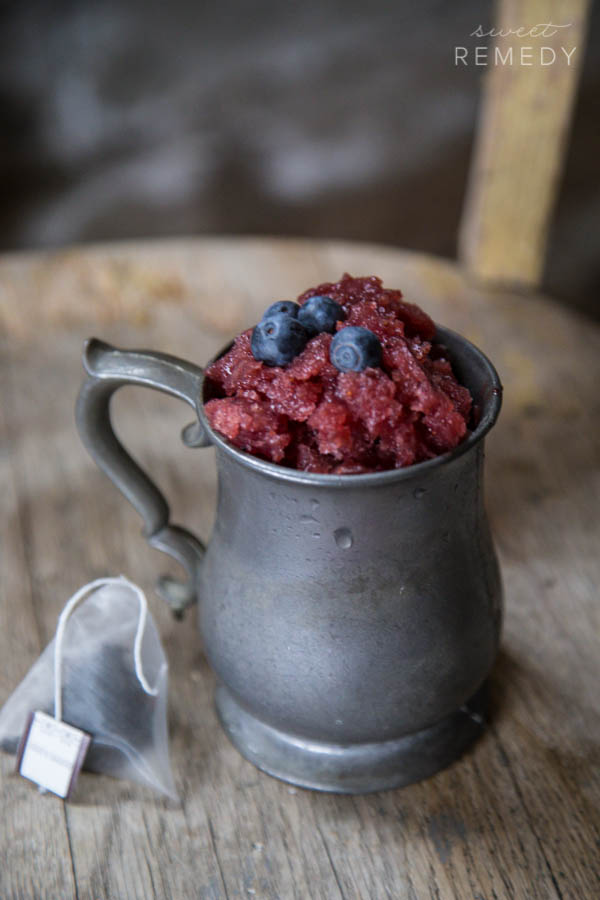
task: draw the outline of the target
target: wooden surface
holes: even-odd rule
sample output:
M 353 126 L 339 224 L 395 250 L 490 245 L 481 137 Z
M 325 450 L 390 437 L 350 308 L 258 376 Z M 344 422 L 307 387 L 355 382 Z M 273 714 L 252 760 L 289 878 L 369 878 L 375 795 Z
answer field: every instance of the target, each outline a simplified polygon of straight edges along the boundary
M 480 280 L 494 283 L 538 285 L 542 274 L 548 230 L 561 175 L 579 74 L 585 53 L 586 21 L 590 5 L 589 0 L 498 0 L 495 27 L 501 34 L 494 39 L 470 37 L 469 50 L 474 56 L 476 47 L 487 48 L 485 78 L 477 136 L 460 236 L 461 259 L 465 267 Z M 544 27 L 544 23 L 554 23 L 554 27 Z
M 482 295 L 465 283 L 451 264 L 393 250 L 362 245 L 230 239 L 129 244 L 5 258 L 0 264 L 1 393 L 0 416 L 0 703 L 10 694 L 54 632 L 57 616 L 68 596 L 81 584 L 101 575 L 124 573 L 147 589 L 170 662 L 170 716 L 172 763 L 182 806 L 126 782 L 83 774 L 73 803 L 38 794 L 31 784 L 13 774 L 14 759 L 0 753 L 0 898 L 39 898 L 418 898 L 592 898 L 600 896 L 598 853 L 600 835 L 598 745 L 600 739 L 598 561 L 599 329 L 545 299 L 501 293 Z M 484 736 L 463 759 L 428 781 L 402 790 L 355 798 L 320 794 L 292 788 L 257 771 L 237 754 L 219 729 L 211 703 L 213 678 L 203 658 L 192 614 L 182 624 L 173 621 L 152 592 L 153 582 L 169 561 L 145 547 L 137 516 L 79 446 L 71 412 L 81 376 L 80 353 L 83 338 L 93 333 L 122 346 L 148 346 L 203 362 L 274 299 L 291 298 L 308 286 L 345 272 L 377 273 L 446 324 L 475 341 L 495 361 L 505 385 L 505 406 L 487 445 L 487 501 L 505 581 L 506 615 L 502 649 L 493 676 L 493 718 Z M 177 434 L 190 417 L 185 405 L 155 393 L 126 388 L 116 400 L 119 431 L 171 498 L 175 518 L 209 539 L 215 496 L 214 451 L 183 448 Z

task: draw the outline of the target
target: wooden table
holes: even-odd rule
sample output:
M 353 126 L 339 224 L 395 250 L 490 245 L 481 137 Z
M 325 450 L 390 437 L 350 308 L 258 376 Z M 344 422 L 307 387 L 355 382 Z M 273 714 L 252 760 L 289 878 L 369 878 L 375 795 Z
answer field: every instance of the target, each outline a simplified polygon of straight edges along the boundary
M 1 397 L 0 418 L 0 703 L 9 695 L 52 636 L 61 606 L 78 586 L 100 575 L 124 573 L 147 589 L 170 662 L 171 758 L 181 806 L 132 784 L 84 773 L 71 803 L 38 794 L 31 784 L 13 774 L 14 759 L 0 754 L 0 896 L 4 898 L 298 897 L 349 898 L 591 898 L 600 896 L 598 841 L 600 837 L 598 745 L 600 739 L 598 561 L 599 329 L 545 298 L 476 291 L 451 264 L 378 246 L 249 239 L 201 239 L 127 244 L 6 257 L 0 264 Z M 356 798 L 307 792 L 263 775 L 238 755 L 219 729 L 211 703 L 213 679 L 201 652 L 192 614 L 177 624 L 152 593 L 153 580 L 169 563 L 145 547 L 136 514 L 95 467 L 79 443 L 71 412 L 81 376 L 80 352 L 83 339 L 93 333 L 121 346 L 148 346 L 203 362 L 274 299 L 293 297 L 308 285 L 339 277 L 345 269 L 355 274 L 377 273 L 444 323 L 470 338 L 494 359 L 507 390 L 501 420 L 488 439 L 487 501 L 507 591 L 502 650 L 493 675 L 493 719 L 484 736 L 463 759 L 429 781 L 401 790 Z M 171 498 L 175 518 L 209 539 L 216 490 L 212 451 L 185 449 L 177 434 L 190 417 L 187 407 L 150 392 L 126 389 L 115 400 L 121 433 Z

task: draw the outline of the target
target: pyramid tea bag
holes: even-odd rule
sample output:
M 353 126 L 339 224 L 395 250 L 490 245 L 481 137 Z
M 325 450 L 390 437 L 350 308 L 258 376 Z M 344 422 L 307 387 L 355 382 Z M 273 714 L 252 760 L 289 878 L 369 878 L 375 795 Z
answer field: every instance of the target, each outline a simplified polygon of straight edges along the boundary
M 147 611 L 146 598 L 140 588 L 122 577 L 101 579 L 83 587 L 69 601 L 60 617 L 56 635 L 0 711 L 0 747 L 9 752 L 16 752 L 30 713 L 36 710 L 43 711 L 91 735 L 91 743 L 84 762 L 85 770 L 138 781 L 174 798 L 176 794 L 169 762 L 167 720 L 168 665 L 154 621 Z

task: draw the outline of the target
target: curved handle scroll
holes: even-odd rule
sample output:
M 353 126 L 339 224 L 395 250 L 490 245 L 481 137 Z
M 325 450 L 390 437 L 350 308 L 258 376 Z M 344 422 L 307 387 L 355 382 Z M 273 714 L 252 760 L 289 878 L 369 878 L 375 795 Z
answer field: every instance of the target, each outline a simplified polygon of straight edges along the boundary
M 169 506 L 161 492 L 124 448 L 113 431 L 110 413 L 110 401 L 114 392 L 124 385 L 140 385 L 177 397 L 196 409 L 203 372 L 201 368 L 172 356 L 148 351 L 120 350 L 93 338 L 85 343 L 83 362 L 88 375 L 81 388 L 76 405 L 76 423 L 82 442 L 98 465 L 109 477 L 144 519 L 143 533 L 150 545 L 174 557 L 187 570 L 187 583 L 181 583 L 168 576 L 160 576 L 157 591 L 170 605 L 176 616 L 181 617 L 185 608 L 195 602 L 195 575 L 205 548 L 191 533 L 176 525 L 169 524 Z M 185 429 L 182 436 L 188 446 L 208 446 L 210 441 L 197 420 Z

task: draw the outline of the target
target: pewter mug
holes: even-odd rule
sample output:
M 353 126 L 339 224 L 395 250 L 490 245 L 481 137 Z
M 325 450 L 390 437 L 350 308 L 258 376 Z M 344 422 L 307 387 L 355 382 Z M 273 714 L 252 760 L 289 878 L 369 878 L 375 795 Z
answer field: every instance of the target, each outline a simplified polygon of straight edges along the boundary
M 159 352 L 117 350 L 93 338 L 86 345 L 83 362 L 88 374 L 77 401 L 77 426 L 87 450 L 144 518 L 144 534 L 151 545 L 177 558 L 188 574 L 184 585 L 163 576 L 158 590 L 178 613 L 198 599 L 199 624 L 207 657 L 217 677 L 216 707 L 224 729 L 240 752 L 265 772 L 304 787 L 346 793 L 360 793 L 401 786 L 433 774 L 459 756 L 484 727 L 485 683 L 497 652 L 502 608 L 500 577 L 484 507 L 482 489 L 484 437 L 497 419 L 501 403 L 501 381 L 488 359 L 465 339 L 439 326 L 437 337 L 446 347 L 458 379 L 470 388 L 480 420 L 456 450 L 404 469 L 345 476 L 311 474 L 272 464 L 238 450 L 210 428 L 203 410 L 203 369 Z M 125 384 L 143 385 L 178 397 L 195 409 L 196 420 L 183 431 L 182 439 L 189 447 L 217 446 L 218 508 L 213 535 L 207 549 L 189 532 L 170 523 L 167 501 L 118 441 L 111 426 L 109 406 L 113 392 Z

